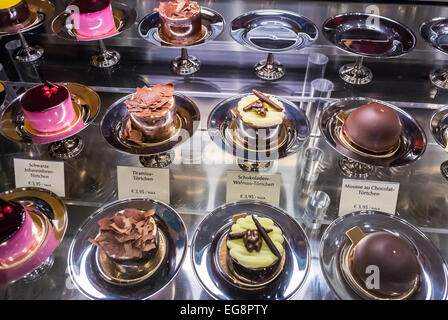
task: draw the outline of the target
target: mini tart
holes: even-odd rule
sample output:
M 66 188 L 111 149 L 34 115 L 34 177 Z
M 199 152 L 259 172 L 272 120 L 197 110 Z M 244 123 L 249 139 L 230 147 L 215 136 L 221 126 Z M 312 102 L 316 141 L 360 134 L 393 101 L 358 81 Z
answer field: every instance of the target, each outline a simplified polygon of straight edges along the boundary
M 264 102 L 263 105 L 268 109 L 265 116 L 261 116 L 255 110 L 244 111 L 244 108 L 259 99 L 256 95 L 249 95 L 242 98 L 238 103 L 237 107 L 237 111 L 238 115 L 244 123 L 256 128 L 267 128 L 277 126 L 283 123 L 285 116 L 285 109 L 283 103 L 271 95 L 268 96 L 271 100 L 283 108 L 283 111 L 278 111 L 273 108 L 268 104 Z
M 229 234 L 245 232 L 247 230 L 258 230 L 250 214 L 244 217 L 238 218 L 231 228 L 227 237 L 226 243 L 228 251 L 227 262 L 229 268 L 234 274 L 238 278 L 243 281 L 258 282 L 265 282 L 278 273 L 278 269 L 282 267 L 280 263 L 282 259 L 274 254 L 263 239 L 260 251 L 253 250 L 250 252 L 246 247 L 243 239 L 230 239 Z M 267 234 L 279 252 L 283 257 L 284 253 L 284 248 L 283 244 L 284 240 L 281 229 L 274 224 L 272 219 L 261 217 L 256 217 L 262 227 L 273 230 Z

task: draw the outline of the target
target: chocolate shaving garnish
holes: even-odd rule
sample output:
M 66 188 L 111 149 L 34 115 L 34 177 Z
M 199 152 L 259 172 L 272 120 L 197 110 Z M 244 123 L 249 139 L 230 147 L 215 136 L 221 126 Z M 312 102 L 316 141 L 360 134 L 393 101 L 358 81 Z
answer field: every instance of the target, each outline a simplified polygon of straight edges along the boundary
M 255 89 L 252 89 L 252 92 L 262 101 L 266 103 L 277 111 L 283 111 L 284 109 L 276 103 L 270 99 L 270 98 L 259 91 Z
M 243 231 L 245 232 L 231 233 L 229 233 L 228 236 L 231 240 L 234 240 L 243 238 L 247 230 Z M 265 228 L 266 233 L 269 233 L 273 231 L 273 229 L 267 229 Z
M 274 254 L 276 256 L 280 259 L 281 257 L 281 255 L 277 248 L 273 242 L 259 222 L 255 217 L 256 216 L 252 216 L 252 218 L 258 230 L 270 249 Z
M 196 14 L 201 10 L 197 2 L 193 1 L 185 0 L 177 0 L 173 1 L 165 2 L 160 2 L 159 7 L 153 10 L 170 18 L 189 18 Z

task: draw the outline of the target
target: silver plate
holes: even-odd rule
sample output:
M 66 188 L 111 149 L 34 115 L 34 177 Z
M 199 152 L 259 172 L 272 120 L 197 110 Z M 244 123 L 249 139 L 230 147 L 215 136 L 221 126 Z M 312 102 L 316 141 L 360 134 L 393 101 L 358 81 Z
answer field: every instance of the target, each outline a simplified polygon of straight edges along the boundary
M 199 126 L 200 118 L 199 110 L 195 103 L 187 97 L 179 93 L 175 93 L 175 104 L 178 109 L 180 108 L 188 115 L 188 119 L 182 117 L 182 133 L 175 139 L 171 138 L 163 142 L 156 144 L 139 146 L 130 144 L 123 141 L 120 137 L 121 130 L 129 118 L 129 113 L 124 102 L 128 99 L 132 97 L 133 94 L 121 98 L 108 108 L 100 124 L 100 129 L 103 136 L 110 145 L 117 150 L 123 153 L 143 156 L 148 155 L 154 155 L 167 152 L 178 146 L 186 141 L 192 136 Z M 176 112 L 179 116 L 179 111 Z
M 448 18 L 444 17 L 438 17 L 422 23 L 419 29 L 420 34 L 423 39 L 433 47 L 445 54 L 448 54 Z
M 69 89 L 71 95 L 72 101 L 82 101 L 79 103 L 81 120 L 71 128 L 56 134 L 50 135 L 36 135 L 31 133 L 24 129 L 24 116 L 20 102 L 20 100 L 23 94 L 16 98 L 11 103 L 0 110 L 0 134 L 9 140 L 16 142 L 34 144 L 47 144 L 59 141 L 71 137 L 87 128 L 96 118 L 99 113 L 101 102 L 98 94 L 89 87 L 78 83 L 61 83 Z
M 433 137 L 436 141 L 444 150 L 448 152 L 447 148 L 448 138 L 448 108 L 443 108 L 436 111 L 431 118 L 430 122 L 430 126 L 431 132 Z
M 336 15 L 328 19 L 323 23 L 322 32 L 326 39 L 343 51 L 366 57 L 377 58 L 386 58 L 397 57 L 405 54 L 412 50 L 416 44 L 416 37 L 410 29 L 397 21 L 377 15 L 357 12 Z
M 138 32 L 143 39 L 155 45 L 160 46 L 176 48 L 180 48 L 184 47 L 187 48 L 199 46 L 215 39 L 222 33 L 225 27 L 225 22 L 223 17 L 217 12 L 211 9 L 205 7 L 201 7 L 201 17 L 203 28 L 205 26 L 206 32 L 203 38 L 194 43 L 183 45 L 177 45 L 171 44 L 160 39 L 158 31 L 160 23 L 159 14 L 158 12 L 153 12 L 144 17 L 140 22 L 138 26 Z
M 59 37 L 66 40 L 77 41 L 95 41 L 109 38 L 117 35 L 125 31 L 133 26 L 136 19 L 137 15 L 135 8 L 132 8 L 125 4 L 117 2 L 111 1 L 116 28 L 116 32 L 115 32 L 101 36 L 88 38 L 84 37 L 77 37 L 73 30 L 67 27 L 67 21 L 71 21 L 70 14 L 64 11 L 56 17 L 52 22 L 51 28 L 54 33 Z
M 79 228 L 69 248 L 68 259 L 69 273 L 74 284 L 85 296 L 91 299 L 147 299 L 164 289 L 174 278 L 180 270 L 184 260 L 188 243 L 185 224 L 179 215 L 174 209 L 162 202 L 155 200 L 134 198 L 116 201 L 101 208 L 91 215 Z M 126 208 L 137 208 L 143 210 L 156 209 L 156 218 L 161 222 L 158 226 L 163 230 L 167 240 L 167 253 L 166 260 L 161 266 L 156 275 L 136 284 L 127 286 L 111 284 L 102 278 L 95 266 L 95 259 L 96 247 L 87 240 L 91 238 L 95 238 L 99 233 L 98 221 Z
M 214 298 L 224 300 L 247 299 L 273 299 L 278 300 L 291 298 L 301 287 L 308 274 L 310 263 L 310 249 L 307 237 L 302 229 L 294 219 L 281 209 L 266 203 L 258 201 L 239 201 L 226 204 L 214 210 L 201 221 L 194 234 L 191 245 L 191 257 L 194 273 L 205 291 Z M 218 235 L 218 231 L 225 231 L 224 227 L 231 224 L 232 216 L 241 213 L 254 214 L 270 218 L 281 228 L 285 239 L 285 250 L 286 258 L 284 268 L 280 275 L 266 287 L 256 290 L 246 290 L 238 288 L 227 282 L 215 267 L 214 258 L 216 248 L 211 247 L 214 240 Z
M 331 223 L 322 236 L 320 248 L 320 261 L 322 270 L 327 282 L 340 299 L 347 300 L 360 298 L 344 279 L 339 267 L 339 254 L 348 240 L 345 232 L 356 226 L 360 227 L 364 232 L 381 231 L 386 231 L 398 234 L 404 237 L 413 244 L 417 251 L 419 263 L 422 269 L 422 284 L 420 288 L 411 298 L 417 300 L 445 300 L 448 296 L 448 270 L 445 262 L 437 249 L 428 237 L 415 227 L 401 218 L 396 216 L 376 211 L 358 211 L 338 218 Z
M 258 152 L 249 150 L 229 139 L 226 133 L 233 120 L 231 109 L 237 106 L 239 100 L 252 93 L 247 93 L 231 97 L 217 104 L 210 114 L 207 123 L 208 132 L 213 142 L 226 151 L 241 159 L 253 161 L 270 161 L 280 159 L 288 156 L 297 152 L 303 144 L 308 138 L 310 133 L 310 129 L 308 120 L 305 115 L 296 104 L 288 100 L 278 96 L 274 97 L 284 104 L 286 111 L 285 120 L 289 121 L 291 125 L 287 128 L 287 140 L 282 146 L 275 150 L 271 150 L 268 152 Z
M 401 166 L 412 163 L 420 158 L 426 150 L 427 139 L 423 129 L 413 117 L 401 109 L 389 103 L 383 101 L 367 98 L 348 98 L 338 100 L 332 103 L 326 108 L 323 111 L 320 118 L 320 129 L 327 142 L 335 150 L 342 155 L 356 161 L 366 164 L 383 167 L 390 167 Z M 372 158 L 358 154 L 347 148 L 336 138 L 336 134 L 337 114 L 343 111 L 349 113 L 358 107 L 371 102 L 374 102 L 385 105 L 395 110 L 400 119 L 402 126 L 401 143 L 399 148 L 395 154 L 390 157 L 384 158 Z
M 27 32 L 39 27 L 53 17 L 55 9 L 54 5 L 50 1 L 46 0 L 26 0 L 30 10 L 35 17 L 34 21 L 30 24 L 19 30 L 11 32 L 0 32 L 0 37 L 3 36 L 15 35 L 15 34 Z
M 315 24 L 307 18 L 301 15 L 291 12 L 279 10 L 258 10 L 246 13 L 232 20 L 230 33 L 233 39 L 240 44 L 254 49 L 266 52 L 282 52 L 294 49 L 298 50 L 311 45 L 317 40 L 319 32 Z

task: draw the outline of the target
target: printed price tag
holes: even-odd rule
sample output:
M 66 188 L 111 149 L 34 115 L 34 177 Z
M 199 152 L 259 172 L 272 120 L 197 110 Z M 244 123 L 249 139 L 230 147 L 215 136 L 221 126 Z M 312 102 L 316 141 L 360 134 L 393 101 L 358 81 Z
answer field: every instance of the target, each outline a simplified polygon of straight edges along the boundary
M 399 182 L 390 182 L 365 180 L 343 179 L 339 210 L 339 216 L 362 210 L 375 210 L 384 212 L 395 215 L 399 189 Z
M 38 187 L 47 189 L 62 197 L 65 197 L 64 162 L 56 161 L 45 161 L 25 159 L 20 159 L 14 158 L 14 162 L 15 184 L 17 188 L 22 187 Z
M 117 166 L 118 197 L 120 199 L 132 197 L 143 198 L 148 198 L 162 201 L 169 204 L 170 198 L 169 169 L 142 168 L 138 167 Z
M 231 172 L 227 172 L 227 189 L 226 198 L 227 202 L 242 200 L 258 200 L 267 202 L 277 206 L 279 205 L 281 180 L 281 174 L 265 174 L 253 173 Z

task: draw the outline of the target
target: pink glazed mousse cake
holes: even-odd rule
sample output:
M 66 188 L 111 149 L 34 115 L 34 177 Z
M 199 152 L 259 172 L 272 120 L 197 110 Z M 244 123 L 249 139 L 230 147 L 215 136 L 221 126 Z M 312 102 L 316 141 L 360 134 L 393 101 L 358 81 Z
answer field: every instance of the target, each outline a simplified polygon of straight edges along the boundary
M 116 29 L 114 19 L 112 8 L 110 0 L 73 0 L 70 4 L 70 6 L 76 6 L 80 10 L 76 11 L 72 10 L 71 13 L 74 20 L 75 29 L 78 34 L 83 37 L 98 37 L 110 33 Z
M 54 84 L 47 81 L 45 84 L 38 85 L 26 91 L 20 101 L 25 118 L 27 119 L 34 130 L 44 133 L 51 133 L 60 131 L 68 128 L 76 122 L 77 116 L 74 109 L 69 91 L 66 87 L 60 84 Z
M 19 261 L 28 256 L 31 252 L 35 250 L 39 243 L 35 238 L 32 219 L 24 206 L 17 202 L 4 200 L 0 198 L 0 268 L 9 266 Z

